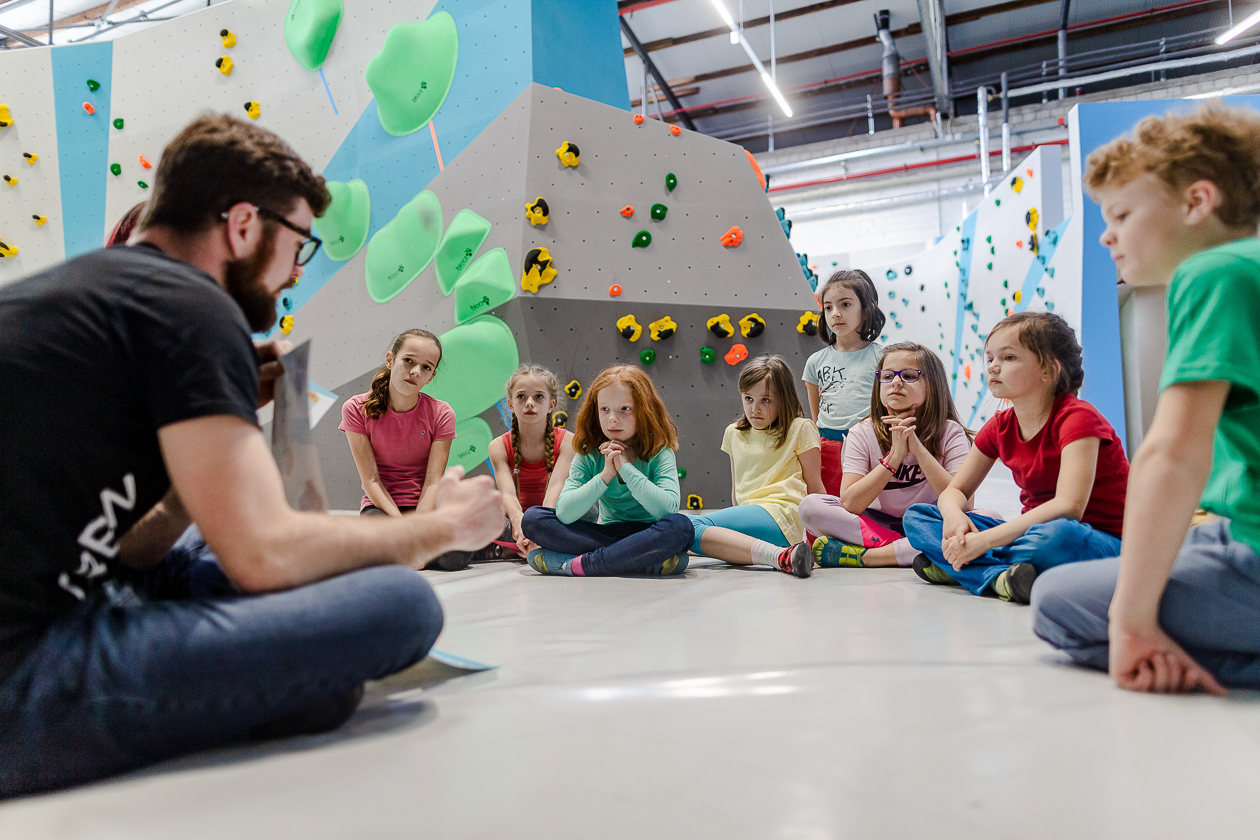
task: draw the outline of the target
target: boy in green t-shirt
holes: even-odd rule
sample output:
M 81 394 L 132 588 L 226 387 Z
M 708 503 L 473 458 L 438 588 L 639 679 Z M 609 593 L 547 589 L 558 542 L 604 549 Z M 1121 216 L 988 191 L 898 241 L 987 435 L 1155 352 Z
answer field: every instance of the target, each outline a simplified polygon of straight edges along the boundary
M 1260 386 L 1260 141 L 1260 113 L 1211 103 L 1190 114 L 1145 118 L 1133 133 L 1096 150 L 1087 160 L 1086 187 L 1101 207 L 1107 227 L 1100 241 L 1110 250 L 1122 279 L 1130 285 L 1168 285 L 1168 347 L 1154 420 L 1132 463 L 1120 558 L 1058 566 L 1039 576 L 1032 593 L 1035 633 L 1082 664 L 1108 670 L 1121 688 L 1170 694 L 1201 689 L 1220 695 L 1226 686 L 1260 688 Z M 1190 529 L 1197 502 L 1215 518 Z

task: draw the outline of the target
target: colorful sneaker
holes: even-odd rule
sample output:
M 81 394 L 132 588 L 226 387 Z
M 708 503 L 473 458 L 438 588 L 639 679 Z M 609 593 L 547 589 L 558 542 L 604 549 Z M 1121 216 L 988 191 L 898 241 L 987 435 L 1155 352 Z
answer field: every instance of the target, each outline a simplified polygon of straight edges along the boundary
M 686 551 L 667 558 L 661 563 L 648 567 L 641 574 L 653 576 L 674 576 L 683 574 L 687 569 L 689 562 L 689 555 Z
M 924 553 L 918 553 L 913 561 L 912 568 L 917 576 L 929 583 L 939 585 L 952 585 L 957 586 L 961 585 L 950 576 L 942 569 L 930 561 Z
M 545 575 L 573 576 L 570 566 L 573 559 L 576 555 L 570 555 L 539 548 L 529 552 L 526 559 L 528 564 L 537 571 Z
M 863 567 L 862 558 L 868 548 L 845 543 L 835 538 L 823 536 L 816 539 L 812 544 L 812 549 L 815 560 L 820 567 L 828 568 L 849 567 Z
M 814 561 L 814 552 L 811 546 L 802 542 L 781 551 L 778 557 L 778 570 L 800 578 L 806 578 L 811 575 Z
M 1002 600 L 1024 605 L 1030 604 L 1032 587 L 1038 575 L 1037 571 L 1030 563 L 1018 563 L 1001 572 L 991 585 L 996 595 Z

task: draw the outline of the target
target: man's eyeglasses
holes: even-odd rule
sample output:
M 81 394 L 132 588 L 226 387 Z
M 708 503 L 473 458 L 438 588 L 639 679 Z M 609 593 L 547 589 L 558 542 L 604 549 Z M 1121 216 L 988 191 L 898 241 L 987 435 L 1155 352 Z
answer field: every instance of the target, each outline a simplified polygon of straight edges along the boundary
M 879 382 L 886 384 L 893 382 L 894 378 L 900 378 L 903 383 L 908 384 L 912 384 L 918 381 L 924 374 L 923 370 L 913 369 L 894 370 L 888 369 L 886 370 L 877 370 L 876 375 Z
M 309 263 L 320 249 L 322 241 L 309 230 L 302 229 L 291 222 L 281 215 L 266 208 L 255 207 L 260 217 L 271 220 L 302 236 L 295 260 L 295 266 L 304 266 Z M 220 219 L 226 221 L 228 217 L 228 211 L 223 211 L 220 215 Z

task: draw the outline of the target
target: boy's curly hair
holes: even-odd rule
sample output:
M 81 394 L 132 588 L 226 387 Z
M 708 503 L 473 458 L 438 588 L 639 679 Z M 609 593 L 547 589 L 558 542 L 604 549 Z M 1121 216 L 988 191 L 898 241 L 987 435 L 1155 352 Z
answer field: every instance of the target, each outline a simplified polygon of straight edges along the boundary
M 1175 191 L 1183 190 L 1195 181 L 1208 180 L 1217 186 L 1222 200 L 1215 213 L 1223 223 L 1232 227 L 1256 228 L 1260 221 L 1260 115 L 1250 109 L 1229 107 L 1220 102 L 1208 102 L 1189 114 L 1169 113 L 1161 117 L 1149 116 L 1138 123 L 1132 135 L 1118 138 L 1092 152 L 1087 159 L 1084 178 L 1086 191 L 1095 199 L 1098 191 L 1108 186 L 1121 186 L 1146 173 L 1153 174 Z

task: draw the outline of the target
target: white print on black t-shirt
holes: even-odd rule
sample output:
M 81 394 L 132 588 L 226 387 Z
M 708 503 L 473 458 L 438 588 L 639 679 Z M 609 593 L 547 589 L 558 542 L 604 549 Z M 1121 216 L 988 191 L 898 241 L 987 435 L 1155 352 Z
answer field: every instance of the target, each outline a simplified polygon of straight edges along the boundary
M 131 472 L 123 477 L 125 496 L 107 487 L 100 491 L 103 514 L 90 521 L 78 536 L 78 543 L 89 551 L 81 551 L 80 564 L 73 575 L 90 581 L 107 573 L 107 565 L 95 556 L 93 552 L 105 559 L 112 559 L 118 554 L 117 533 L 118 519 L 115 513 L 116 508 L 132 512 L 137 502 L 135 478 Z M 69 573 L 63 572 L 58 579 L 59 586 L 79 600 L 84 600 L 86 596 L 84 589 L 72 583 Z
M 843 372 L 845 368 L 841 366 L 822 365 L 818 369 L 817 377 L 819 381 L 820 405 L 820 414 L 831 414 L 836 401 L 841 395 L 842 386 L 846 381 Z

